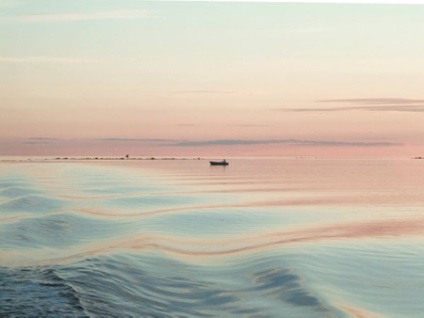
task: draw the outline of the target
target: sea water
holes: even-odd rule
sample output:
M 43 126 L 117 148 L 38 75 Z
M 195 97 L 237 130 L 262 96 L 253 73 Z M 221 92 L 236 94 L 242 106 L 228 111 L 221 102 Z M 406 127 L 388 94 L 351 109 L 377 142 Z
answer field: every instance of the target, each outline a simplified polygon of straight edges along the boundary
M 0 317 L 424 317 L 424 164 L 419 160 L 323 160 L 237 159 L 226 167 L 212 166 L 205 160 L 161 160 L 0 162 Z

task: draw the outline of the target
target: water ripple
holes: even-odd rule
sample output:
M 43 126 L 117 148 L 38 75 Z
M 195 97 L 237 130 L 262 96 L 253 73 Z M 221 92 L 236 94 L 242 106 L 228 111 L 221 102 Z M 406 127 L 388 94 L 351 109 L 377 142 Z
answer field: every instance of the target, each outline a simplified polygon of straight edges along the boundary
M 81 305 L 78 295 L 71 285 L 64 280 L 59 276 L 54 268 L 21 268 L 13 270 L 0 267 L 0 304 L 0 315 L 6 317 L 90 317 Z
M 11 317 L 42 316 L 57 317 L 317 317 L 421 317 L 424 307 L 419 298 L 424 289 L 422 269 L 424 265 L 422 242 L 424 235 L 423 199 L 424 175 L 422 166 L 391 163 L 380 166 L 373 162 L 322 162 L 240 161 L 226 169 L 211 169 L 203 162 L 124 162 L 115 163 L 50 163 L 2 164 L 0 182 L 0 316 Z M 398 180 L 392 171 L 408 177 Z

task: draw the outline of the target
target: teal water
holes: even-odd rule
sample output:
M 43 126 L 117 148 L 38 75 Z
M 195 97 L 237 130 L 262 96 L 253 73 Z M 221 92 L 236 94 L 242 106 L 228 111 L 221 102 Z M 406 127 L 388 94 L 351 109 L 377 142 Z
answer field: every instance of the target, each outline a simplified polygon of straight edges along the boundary
M 420 160 L 315 160 L 237 159 L 225 167 L 212 167 L 204 160 L 174 160 L 99 162 L 0 162 L 0 317 L 423 317 L 424 307 L 424 166 Z

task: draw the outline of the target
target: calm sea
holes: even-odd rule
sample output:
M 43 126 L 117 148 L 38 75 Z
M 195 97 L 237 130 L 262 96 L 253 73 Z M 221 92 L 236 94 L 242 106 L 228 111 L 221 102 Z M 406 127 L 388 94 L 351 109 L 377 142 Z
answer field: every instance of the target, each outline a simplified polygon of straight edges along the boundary
M 424 160 L 305 160 L 237 159 L 225 167 L 211 167 L 206 160 L 183 160 L 60 162 L 0 162 L 0 317 L 369 317 L 424 317 Z

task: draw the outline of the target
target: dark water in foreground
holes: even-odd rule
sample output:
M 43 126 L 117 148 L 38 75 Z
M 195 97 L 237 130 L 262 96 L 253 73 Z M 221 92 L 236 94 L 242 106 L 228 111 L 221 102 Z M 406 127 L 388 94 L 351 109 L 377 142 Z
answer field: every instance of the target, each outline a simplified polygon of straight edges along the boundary
M 424 317 L 424 163 L 418 160 L 332 160 L 232 160 L 229 167 L 210 167 L 206 161 L 40 162 L 30 163 L 0 162 L 0 317 Z

